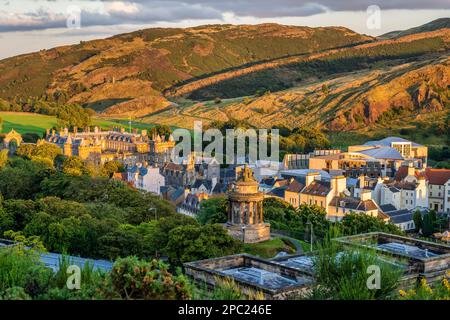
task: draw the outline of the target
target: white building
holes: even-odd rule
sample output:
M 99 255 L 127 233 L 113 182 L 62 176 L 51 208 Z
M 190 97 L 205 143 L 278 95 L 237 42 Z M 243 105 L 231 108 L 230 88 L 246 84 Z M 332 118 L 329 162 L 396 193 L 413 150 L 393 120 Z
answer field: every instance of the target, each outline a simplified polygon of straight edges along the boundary
M 405 209 L 412 210 L 418 208 L 428 208 L 428 184 L 424 175 L 419 173 L 411 166 L 407 167 L 407 175 L 402 179 L 398 177 L 394 180 L 390 179 L 385 179 L 380 186 L 375 187 L 377 193 L 379 192 L 380 205 L 392 204 L 397 209 Z
M 134 185 L 134 187 L 140 190 L 153 193 L 159 195 L 161 194 L 161 187 L 165 187 L 165 179 L 163 175 L 162 176 L 158 167 L 144 166 L 140 163 L 139 163 L 129 169 L 127 175 L 127 180 Z

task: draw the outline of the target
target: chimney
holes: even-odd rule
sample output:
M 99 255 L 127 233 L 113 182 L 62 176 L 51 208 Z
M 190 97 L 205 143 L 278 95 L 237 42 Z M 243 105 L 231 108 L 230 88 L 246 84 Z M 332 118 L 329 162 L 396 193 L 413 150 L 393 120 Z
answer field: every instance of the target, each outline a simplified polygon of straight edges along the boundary
M 320 174 L 317 172 L 310 172 L 312 173 L 307 173 L 306 180 L 306 187 L 307 187 L 314 181 L 316 177 L 320 177 Z
M 333 176 L 331 179 L 331 188 L 334 192 L 335 197 L 336 196 L 340 196 L 339 195 L 346 190 L 346 180 L 345 176 L 340 175 L 338 176 Z
M 364 201 L 371 200 L 372 200 L 372 195 L 371 190 L 363 190 L 360 194 L 360 200 Z
M 408 167 L 407 168 L 407 175 L 410 176 L 415 176 L 415 171 L 416 171 L 413 165 L 413 163 L 409 163 Z
M 360 175 L 358 179 L 359 181 L 359 188 L 363 189 L 365 186 L 365 177 L 364 175 Z

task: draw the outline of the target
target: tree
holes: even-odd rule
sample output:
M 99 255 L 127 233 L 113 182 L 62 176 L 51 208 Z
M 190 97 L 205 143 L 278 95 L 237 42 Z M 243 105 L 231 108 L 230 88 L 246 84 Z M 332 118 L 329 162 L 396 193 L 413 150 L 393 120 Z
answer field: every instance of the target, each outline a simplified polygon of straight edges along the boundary
M 418 232 L 422 229 L 423 226 L 423 222 L 422 215 L 420 211 L 421 210 L 416 210 L 413 215 L 413 219 L 415 226 L 415 231 Z
M 50 160 L 53 163 L 54 160 L 57 156 L 62 154 L 62 150 L 57 146 L 53 144 L 49 143 L 44 143 L 42 144 L 37 146 L 32 154 L 32 160 L 41 158 Z
M 395 225 L 391 222 L 386 223 L 384 220 L 377 217 L 373 217 L 365 214 L 351 213 L 344 216 L 341 222 L 342 230 L 345 235 L 351 235 L 370 232 L 384 232 L 394 234 L 398 234 L 400 235 L 404 233 Z
M 234 254 L 240 251 L 240 243 L 231 237 L 223 226 L 217 224 L 211 225 L 209 224 L 204 226 L 194 225 L 190 225 L 178 227 L 170 231 L 167 246 L 164 250 L 172 263 L 179 265 L 186 262 Z
M 199 213 L 197 215 L 197 220 L 202 224 L 206 224 L 223 223 L 227 222 L 227 212 L 228 202 L 227 198 L 223 197 L 216 197 L 218 198 L 213 198 L 202 201 Z
M 57 114 L 57 120 L 58 126 L 62 127 L 66 127 L 70 129 L 76 127 L 83 128 L 87 127 L 91 125 L 91 112 L 76 104 L 67 104 L 60 107 Z
M 20 158 L 10 159 L 7 165 L 0 172 L 0 193 L 7 199 L 30 199 L 35 197 L 40 190 L 40 184 L 50 173 L 48 167 L 40 163 L 29 161 Z
M 16 150 L 16 155 L 30 160 L 36 152 L 37 146 L 33 144 L 21 144 Z
M 112 177 L 114 173 L 121 172 L 125 171 L 124 170 L 124 168 L 123 164 L 117 161 L 108 161 L 103 165 L 102 172 L 105 175 L 109 177 Z
M 172 131 L 169 126 L 165 125 L 159 125 L 159 124 L 151 128 L 150 132 L 149 133 L 151 138 L 154 135 L 159 135 L 162 137 L 166 137 L 167 139 L 172 132 Z
M 63 161 L 62 168 L 62 172 L 67 175 L 72 176 L 80 176 L 87 173 L 87 170 L 84 163 L 82 159 L 76 156 L 70 156 Z
M 427 237 L 432 235 L 434 232 L 434 223 L 432 215 L 430 214 L 431 212 L 430 213 L 426 213 L 423 217 L 422 234 Z
M 8 160 L 9 150 L 7 149 L 5 149 L 0 151 L 0 169 L 2 169 L 6 164 Z

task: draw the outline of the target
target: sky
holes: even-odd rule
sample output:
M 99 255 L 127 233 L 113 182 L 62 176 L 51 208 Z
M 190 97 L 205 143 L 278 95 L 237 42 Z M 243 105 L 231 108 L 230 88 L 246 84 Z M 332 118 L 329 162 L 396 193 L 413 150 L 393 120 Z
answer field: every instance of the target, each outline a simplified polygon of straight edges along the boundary
M 126 1 L 104 0 L 0 0 L 0 59 L 16 55 L 50 48 L 61 45 L 71 44 L 151 27 L 185 27 L 209 24 L 254 24 L 271 22 L 283 24 L 315 27 L 322 26 L 344 26 L 360 33 L 376 36 L 390 31 L 407 29 L 426 23 L 438 18 L 450 17 L 450 0 L 293 0 L 130 0 Z

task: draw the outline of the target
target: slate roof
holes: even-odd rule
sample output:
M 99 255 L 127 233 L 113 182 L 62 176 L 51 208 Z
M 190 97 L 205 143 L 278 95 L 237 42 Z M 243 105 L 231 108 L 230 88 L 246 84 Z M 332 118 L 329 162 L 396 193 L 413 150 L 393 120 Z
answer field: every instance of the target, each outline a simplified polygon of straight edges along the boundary
M 180 197 L 184 195 L 185 190 L 183 188 L 179 188 L 177 189 L 169 195 L 169 196 L 170 201 L 174 201 L 173 202 L 177 201 Z
M 357 198 L 349 197 L 335 197 L 331 200 L 329 205 L 334 206 L 338 205 L 338 207 L 343 207 L 350 210 L 361 211 L 367 212 L 368 211 L 377 210 L 378 208 L 374 202 L 373 200 L 367 200 L 363 201 Z
M 296 179 L 292 179 L 294 180 L 291 182 L 286 190 L 291 192 L 298 193 L 299 193 L 304 189 L 305 185 L 306 184 L 302 183 Z
M 400 192 L 398 191 L 402 189 L 405 190 L 415 190 L 417 185 L 418 184 L 414 182 L 402 181 L 393 181 L 385 183 L 389 188 L 392 192 Z
M 268 178 L 263 178 L 260 182 L 260 184 L 263 184 L 271 187 L 272 186 L 275 184 L 276 180 L 276 178 L 272 177 L 266 177 Z
M 399 153 L 397 149 L 389 147 L 379 147 L 381 148 L 376 148 L 360 151 L 358 152 L 369 156 L 370 156 L 377 159 L 385 159 L 402 160 L 404 159 L 402 155 Z
M 385 205 L 381 205 L 380 208 L 384 213 L 387 213 L 392 211 L 396 211 L 397 209 L 391 204 L 383 204 Z
M 319 174 L 322 178 L 329 179 L 331 178 L 329 172 L 323 170 L 309 169 L 291 169 L 289 170 L 285 170 L 281 171 L 281 176 L 285 178 L 294 177 L 306 177 L 308 173 L 319 173 Z
M 168 162 L 163 166 L 163 170 L 181 171 L 183 171 L 184 168 L 183 165 L 177 164 L 172 162 Z
M 192 184 L 192 188 L 198 189 L 199 188 L 203 185 L 205 186 L 207 190 L 211 190 L 212 188 L 212 182 L 211 180 L 203 179 L 196 179 L 193 185 Z
M 282 198 L 284 199 L 285 195 L 285 192 L 287 188 L 288 187 L 285 186 L 281 187 L 275 188 L 268 193 L 268 195 L 277 197 Z
M 200 208 L 200 204 L 201 202 L 198 196 L 193 194 L 188 194 L 186 198 L 180 206 L 182 208 L 193 213 L 198 213 L 198 212 Z
M 227 190 L 227 185 L 222 183 L 216 183 L 216 186 L 215 184 L 213 191 L 212 189 L 212 193 L 216 194 L 225 193 Z
M 366 146 L 386 146 L 390 147 L 391 145 L 391 143 L 400 142 L 411 142 L 412 146 L 416 147 L 423 146 L 421 145 L 416 143 L 399 137 L 388 137 L 380 140 L 370 141 L 369 141 L 364 144 Z
M 235 179 L 236 177 L 236 173 L 234 168 L 228 168 L 222 169 L 221 167 L 220 172 L 221 179 L 222 178 L 230 178 Z
M 304 189 L 302 193 L 311 195 L 322 196 L 326 196 L 331 190 L 330 182 L 326 181 L 323 181 L 315 180 L 308 186 Z

